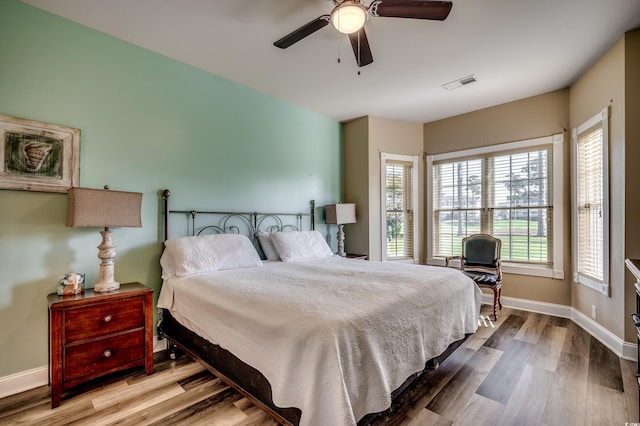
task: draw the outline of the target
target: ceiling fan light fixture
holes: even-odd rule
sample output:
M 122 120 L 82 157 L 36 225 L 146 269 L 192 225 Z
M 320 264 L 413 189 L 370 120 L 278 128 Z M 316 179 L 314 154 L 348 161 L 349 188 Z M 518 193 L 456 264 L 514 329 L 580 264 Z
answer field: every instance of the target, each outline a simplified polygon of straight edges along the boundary
M 331 14 L 331 22 L 338 31 L 345 34 L 350 34 L 359 31 L 365 24 L 367 17 L 367 12 L 364 6 L 358 2 L 351 2 L 345 1 L 334 8 Z

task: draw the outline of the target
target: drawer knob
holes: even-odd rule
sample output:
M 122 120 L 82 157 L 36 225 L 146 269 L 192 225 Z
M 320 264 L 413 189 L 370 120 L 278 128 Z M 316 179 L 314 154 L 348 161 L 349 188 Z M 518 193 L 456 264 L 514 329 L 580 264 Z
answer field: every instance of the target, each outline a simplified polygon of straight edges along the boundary
M 112 316 L 111 315 L 107 315 L 103 317 L 103 322 L 107 323 L 111 321 L 112 320 Z
M 108 358 L 112 356 L 112 351 L 108 349 L 103 352 L 103 356 L 104 358 Z

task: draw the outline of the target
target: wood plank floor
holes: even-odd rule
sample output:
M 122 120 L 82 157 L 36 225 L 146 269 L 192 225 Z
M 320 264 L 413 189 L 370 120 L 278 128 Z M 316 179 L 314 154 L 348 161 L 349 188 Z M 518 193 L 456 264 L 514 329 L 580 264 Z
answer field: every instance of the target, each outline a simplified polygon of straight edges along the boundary
M 472 336 L 435 370 L 424 375 L 394 403 L 393 410 L 376 420 L 375 425 L 622 425 L 628 422 L 638 422 L 638 389 L 635 376 L 637 369 L 636 363 L 620 359 L 570 320 L 504 308 L 497 322 L 488 321 L 488 307 L 483 307 L 484 320 L 477 333 Z M 87 384 L 64 395 L 61 407 L 51 410 L 48 385 L 0 400 L 0 425 L 274 425 L 274 421 L 195 362 L 183 356 L 174 362 L 161 353 L 156 355 L 155 374 L 147 376 L 141 371 L 132 371 Z

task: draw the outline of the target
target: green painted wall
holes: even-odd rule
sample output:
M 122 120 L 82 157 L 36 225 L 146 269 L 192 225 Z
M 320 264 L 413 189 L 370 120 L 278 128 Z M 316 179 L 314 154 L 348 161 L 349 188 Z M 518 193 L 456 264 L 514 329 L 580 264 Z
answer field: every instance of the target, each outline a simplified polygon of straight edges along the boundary
M 341 142 L 340 123 L 71 22 L 13 0 L 2 0 L 0 7 L 0 114 L 81 128 L 81 186 L 99 188 L 108 183 L 112 189 L 143 192 L 142 228 L 113 228 L 113 239 L 117 246 L 116 279 L 122 282 L 141 281 L 159 290 L 161 237 L 159 223 L 159 192 L 164 188 L 172 189 L 173 206 L 248 210 L 306 211 L 309 199 L 316 199 L 318 206 L 341 199 Z M 101 240 L 97 230 L 65 228 L 67 195 L 61 194 L 0 190 L 0 377 L 47 365 L 47 294 L 56 290 L 56 278 L 65 272 L 86 272 L 89 284 L 96 281 L 98 274 L 97 246 Z

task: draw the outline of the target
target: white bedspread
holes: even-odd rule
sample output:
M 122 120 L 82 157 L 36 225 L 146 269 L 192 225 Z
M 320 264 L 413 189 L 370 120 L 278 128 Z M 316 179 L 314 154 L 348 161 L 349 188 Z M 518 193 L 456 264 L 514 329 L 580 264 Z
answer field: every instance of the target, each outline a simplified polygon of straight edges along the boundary
M 476 284 L 457 270 L 426 266 L 372 262 L 332 257 L 300 262 L 265 262 L 263 267 L 220 271 L 164 280 L 157 307 L 169 309 L 178 321 L 201 336 L 231 352 L 244 362 L 258 369 L 271 383 L 274 404 L 281 407 L 297 407 L 302 410 L 301 425 L 353 425 L 367 413 L 379 412 L 389 407 L 391 392 L 402 384 L 410 375 L 423 369 L 427 360 L 439 355 L 453 342 L 477 330 L 481 293 Z

